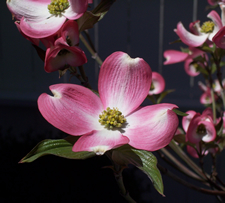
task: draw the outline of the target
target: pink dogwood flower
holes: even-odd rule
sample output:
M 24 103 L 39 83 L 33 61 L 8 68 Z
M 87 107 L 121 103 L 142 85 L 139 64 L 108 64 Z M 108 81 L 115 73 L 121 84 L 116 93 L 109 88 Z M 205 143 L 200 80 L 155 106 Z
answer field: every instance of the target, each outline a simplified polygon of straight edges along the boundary
M 188 53 L 175 50 L 166 50 L 164 53 L 164 57 L 166 58 L 166 62 L 165 60 L 164 65 L 167 65 L 182 62 L 184 61 L 184 66 L 185 72 L 189 75 L 193 77 L 198 75 L 201 73 L 196 69 L 196 65 L 198 66 L 202 66 L 203 68 L 202 64 L 193 63 L 195 57 L 200 56 L 202 56 L 205 52 L 202 51 L 198 49 L 193 47 L 189 47 L 189 51 Z
M 212 20 L 212 22 L 205 22 L 200 28 L 200 22 L 198 21 L 196 21 L 190 24 L 190 28 L 191 32 L 188 32 L 184 27 L 182 23 L 180 21 L 177 25 L 177 29 L 174 30 L 176 33 L 180 38 L 183 43 L 191 47 L 197 47 L 202 45 L 207 39 L 211 42 L 214 36 L 223 26 L 221 19 L 217 12 L 213 10 L 206 16 Z
M 74 20 L 80 18 L 86 10 L 88 5 L 89 0 L 7 0 L 6 3 L 10 11 L 16 19 L 16 20 L 20 21 L 20 27 L 23 33 L 28 36 L 32 38 L 44 38 L 53 34 L 57 32 L 61 27 L 67 19 Z
M 51 40 L 46 40 L 48 43 L 49 47 L 46 51 L 45 64 L 44 68 L 46 72 L 52 72 L 58 70 L 63 70 L 67 68 L 72 67 L 80 66 L 86 63 L 87 59 L 85 53 L 77 46 L 79 42 L 79 36 L 78 25 L 75 21 L 71 20 L 68 20 L 62 27 L 59 34 L 60 37 L 53 43 L 55 44 L 51 46 L 52 42 Z
M 159 94 L 163 92 L 165 88 L 165 81 L 161 74 L 160 74 L 156 72 L 152 72 L 152 80 L 151 87 L 148 94 L 151 95 L 155 94 Z
M 189 114 L 189 118 L 185 119 L 183 117 L 182 123 L 183 127 L 186 132 L 186 141 L 188 141 L 194 144 L 195 144 L 196 149 L 191 146 L 187 145 L 187 152 L 192 156 L 195 158 L 199 158 L 199 153 L 204 153 L 205 156 L 208 152 L 208 151 L 201 147 L 201 152 L 200 149 L 200 142 L 202 141 L 207 143 L 208 142 L 214 141 L 216 137 L 216 132 L 215 127 L 213 121 L 213 113 L 211 108 L 208 108 L 204 110 L 202 114 L 196 112 L 191 110 L 187 112 L 185 112 Z
M 101 67 L 98 82 L 99 97 L 90 90 L 82 86 L 71 84 L 60 84 L 49 86 L 54 96 L 43 93 L 38 100 L 38 106 L 41 113 L 47 121 L 57 128 L 71 135 L 76 136 L 82 135 L 71 149 L 75 152 L 82 151 L 92 151 L 100 155 L 111 149 L 116 148 L 124 144 L 128 144 L 135 148 L 144 150 L 153 151 L 157 150 L 169 144 L 173 137 L 178 126 L 178 120 L 177 115 L 171 110 L 178 107 L 176 105 L 164 103 L 160 104 L 143 107 L 139 107 L 148 94 L 151 83 L 151 68 L 143 59 L 139 58 L 132 59 L 126 53 L 120 52 L 115 52 L 105 59 Z
M 187 130 L 187 140 L 191 142 L 192 143 L 199 143 L 200 141 L 209 142 L 215 140 L 216 136 L 216 132 L 213 121 L 212 114 L 212 110 L 209 108 L 207 108 L 204 112 L 203 110 L 202 116 L 200 113 L 196 113 L 191 120 Z

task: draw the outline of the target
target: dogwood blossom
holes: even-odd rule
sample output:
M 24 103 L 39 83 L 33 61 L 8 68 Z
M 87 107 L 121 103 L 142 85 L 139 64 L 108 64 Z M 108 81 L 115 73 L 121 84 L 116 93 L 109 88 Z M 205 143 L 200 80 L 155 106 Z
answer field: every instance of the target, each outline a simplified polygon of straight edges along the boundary
M 178 126 L 178 120 L 177 115 L 172 111 L 177 105 L 165 103 L 143 107 L 139 107 L 148 94 L 150 88 L 152 71 L 149 65 L 142 58 L 130 58 L 130 56 L 122 52 L 115 52 L 108 57 L 101 65 L 98 83 L 99 97 L 90 90 L 82 86 L 71 84 L 60 84 L 49 86 L 54 96 L 43 93 L 38 100 L 38 106 L 41 113 L 47 121 L 59 129 L 71 135 L 76 136 L 82 135 L 71 149 L 75 152 L 82 151 L 93 151 L 99 155 L 103 154 L 108 150 L 118 147 L 125 144 L 128 144 L 135 148 L 144 150 L 153 151 L 157 150 L 169 144 L 173 137 Z
M 32 38 L 43 38 L 51 35 L 58 31 L 67 19 L 74 20 L 80 18 L 86 10 L 88 5 L 89 0 L 29 0 L 7 0 L 6 3 L 9 9 L 12 14 L 16 19 L 16 20 L 20 21 L 20 28 L 24 34 Z

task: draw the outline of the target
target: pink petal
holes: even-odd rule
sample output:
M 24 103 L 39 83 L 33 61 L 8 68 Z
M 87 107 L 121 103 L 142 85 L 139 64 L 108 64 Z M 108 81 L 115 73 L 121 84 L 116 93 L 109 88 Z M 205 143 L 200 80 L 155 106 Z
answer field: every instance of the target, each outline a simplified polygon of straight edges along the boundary
M 74 67 L 83 65 L 84 64 L 88 61 L 87 60 L 85 53 L 78 47 L 74 47 L 66 46 L 61 44 L 61 45 L 53 47 L 54 48 L 48 48 L 46 52 L 45 63 L 45 64 L 44 68 L 46 72 L 51 72 L 59 70 L 64 70 L 62 69 L 68 68 L 68 64 L 70 66 L 74 66 Z M 59 54 L 61 53 L 60 51 L 64 52 L 66 53 Z
M 39 41 L 41 40 L 33 38 L 32 38 L 26 35 L 21 31 L 19 22 L 17 21 L 16 20 L 15 24 L 17 27 L 17 28 L 24 38 L 25 38 L 33 43 L 34 45 L 39 46 Z
M 199 156 L 195 148 L 191 147 L 192 146 L 187 145 L 187 151 L 191 156 L 195 158 L 199 158 Z
M 182 120 L 182 126 L 185 132 L 187 132 L 188 128 L 192 118 L 193 118 L 196 113 L 195 111 L 191 110 L 190 110 L 185 113 L 189 115 L 183 117 Z
M 212 108 L 209 107 L 207 108 L 202 112 L 202 116 L 205 117 L 210 117 L 213 121 L 213 112 Z
M 213 21 L 214 25 L 214 27 L 213 32 L 209 34 L 209 40 L 212 41 L 212 39 L 214 36 L 223 26 L 222 22 L 220 17 L 216 11 L 212 10 L 207 16 L 209 18 Z
M 163 104 L 158 104 L 144 107 L 136 111 L 127 117 L 126 118 L 128 124 L 124 134 L 126 136 L 130 139 L 129 145 L 130 145 L 138 149 L 146 150 L 150 151 L 154 151 L 164 147 L 169 144 L 173 137 L 177 129 L 179 122 L 177 115 L 172 111 L 173 108 L 177 108 L 177 106 L 173 104 L 167 104 L 161 103 Z
M 165 60 L 164 65 L 166 65 L 180 62 L 184 61 L 188 56 L 188 53 L 180 52 L 182 51 L 170 50 L 166 50 L 164 53 L 164 57 L 166 58 L 166 62 Z
M 176 34 L 180 37 L 181 41 L 185 44 L 192 47 L 196 47 L 200 46 L 205 42 L 208 37 L 208 34 L 199 35 L 195 35 L 191 33 L 186 30 L 181 22 L 180 21 L 177 25 L 177 29 L 175 30 Z
M 60 17 L 51 16 L 53 17 L 47 18 L 44 20 L 35 22 L 31 21 L 29 21 L 23 17 L 20 22 L 21 29 L 26 35 L 31 37 L 34 38 L 44 38 L 54 34 L 58 31 L 66 20 L 66 19 L 64 16 Z
M 189 25 L 189 29 L 191 32 L 192 33 L 195 35 L 200 35 L 201 34 L 200 29 L 201 29 L 200 26 L 200 21 L 198 20 L 194 22 L 191 22 Z
M 45 93 L 42 94 L 38 99 L 38 107 L 41 113 L 46 120 L 54 126 L 59 129 L 69 134 L 74 135 L 80 135 L 91 132 L 93 130 L 99 130 L 103 128 L 98 121 L 99 115 L 103 110 L 103 106 L 98 96 L 94 94 L 91 90 L 81 86 L 72 84 L 59 84 L 50 86 L 50 89 L 55 96 L 51 96 Z
M 126 53 L 120 52 L 116 52 L 107 57 L 103 63 L 100 69 L 99 80 L 98 86 L 100 97 L 102 101 L 105 108 L 110 107 L 110 108 L 117 107 L 122 113 L 125 116 L 132 112 L 134 110 L 139 107 L 146 97 L 149 91 L 151 82 L 151 68 L 143 59 L 139 58 L 132 59 Z
M 74 46 L 78 44 L 79 42 L 79 33 L 78 26 L 77 22 L 72 20 L 69 20 L 62 26 L 61 31 L 61 35 L 64 40 L 64 42 L 65 40 L 69 46 Z M 69 44 L 68 44 L 68 40 L 71 43 Z
M 87 9 L 88 4 L 88 0 L 69 0 L 70 7 L 67 9 L 66 9 L 64 14 L 67 18 L 71 20 L 75 20 L 81 17 L 83 14 Z
M 7 0 L 6 3 L 8 8 L 13 15 L 17 20 L 21 20 L 23 16 L 26 19 L 41 21 L 50 16 L 50 14 L 47 7 L 48 5 L 49 3 L 50 5 L 51 0 Z
M 220 48 L 225 49 L 225 36 L 224 38 L 225 32 L 225 26 L 222 28 L 221 28 L 213 38 L 212 41 Z
M 154 86 L 154 89 L 149 91 L 149 93 L 147 94 L 151 95 L 155 94 L 159 94 L 163 92 L 165 88 L 165 82 L 164 78 L 160 74 L 156 72 L 152 72 L 152 82 Z
M 81 136 L 75 144 L 72 149 L 74 152 L 85 151 L 94 151 L 97 155 L 101 155 L 105 153 L 108 150 L 119 147 L 120 146 L 128 143 L 129 141 L 129 139 L 121 134 L 119 131 L 103 129 L 104 130 L 97 131 L 93 131 L 90 133 L 86 135 Z

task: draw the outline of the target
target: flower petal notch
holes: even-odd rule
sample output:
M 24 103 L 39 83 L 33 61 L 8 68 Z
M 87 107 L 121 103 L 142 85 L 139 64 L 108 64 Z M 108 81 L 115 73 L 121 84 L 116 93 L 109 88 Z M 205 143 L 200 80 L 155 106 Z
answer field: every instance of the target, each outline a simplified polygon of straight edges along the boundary
M 7 0 L 6 3 L 10 11 L 16 19 L 16 20 L 20 21 L 20 27 L 22 32 L 26 35 L 32 38 L 44 38 L 54 34 L 59 30 L 66 20 L 66 19 L 75 20 L 82 16 L 85 11 L 87 10 L 88 0 L 41 0 L 37 1 L 31 0 Z
M 139 58 L 132 59 L 130 56 L 122 52 L 115 52 L 108 57 L 103 63 L 100 70 L 99 79 L 99 92 L 100 98 L 87 88 L 78 85 L 68 84 L 60 84 L 51 86 L 50 88 L 54 95 L 54 97 L 44 94 L 39 97 L 38 102 L 39 110 L 46 120 L 54 126 L 67 133 L 75 136 L 82 135 L 71 149 L 75 152 L 82 151 L 92 151 L 99 155 L 103 154 L 108 150 L 121 146 L 125 144 L 129 144 L 136 148 L 151 151 L 156 150 L 169 144 L 175 133 L 178 125 L 178 120 L 177 115 L 171 110 L 178 107 L 172 104 L 162 104 L 154 105 L 142 108 L 139 107 L 148 94 L 150 88 L 152 71 L 150 67 L 143 59 Z

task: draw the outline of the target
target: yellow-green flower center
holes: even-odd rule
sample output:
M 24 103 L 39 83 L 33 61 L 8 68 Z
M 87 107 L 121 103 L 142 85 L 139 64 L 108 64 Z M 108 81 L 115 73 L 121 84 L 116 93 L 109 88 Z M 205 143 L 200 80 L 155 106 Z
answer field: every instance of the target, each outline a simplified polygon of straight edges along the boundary
M 99 122 L 106 127 L 110 129 L 113 129 L 115 127 L 119 128 L 123 126 L 121 125 L 126 122 L 126 120 L 122 114 L 118 109 L 119 108 L 113 108 L 112 110 L 109 106 L 107 109 L 102 112 L 103 113 L 99 115 Z
M 214 29 L 214 23 L 211 21 L 206 21 L 206 23 L 205 21 L 201 27 L 201 32 L 204 33 L 212 33 Z
M 153 85 L 153 81 L 151 84 L 150 91 L 154 90 L 155 88 L 154 83 Z
M 69 8 L 69 4 L 68 0 L 51 0 L 51 2 L 48 6 L 48 11 L 49 9 L 50 14 L 57 16 L 58 16 L 65 12 L 66 9 Z
M 206 129 L 204 124 L 201 124 L 197 127 L 197 131 L 196 132 L 201 135 L 205 135 L 206 133 Z

